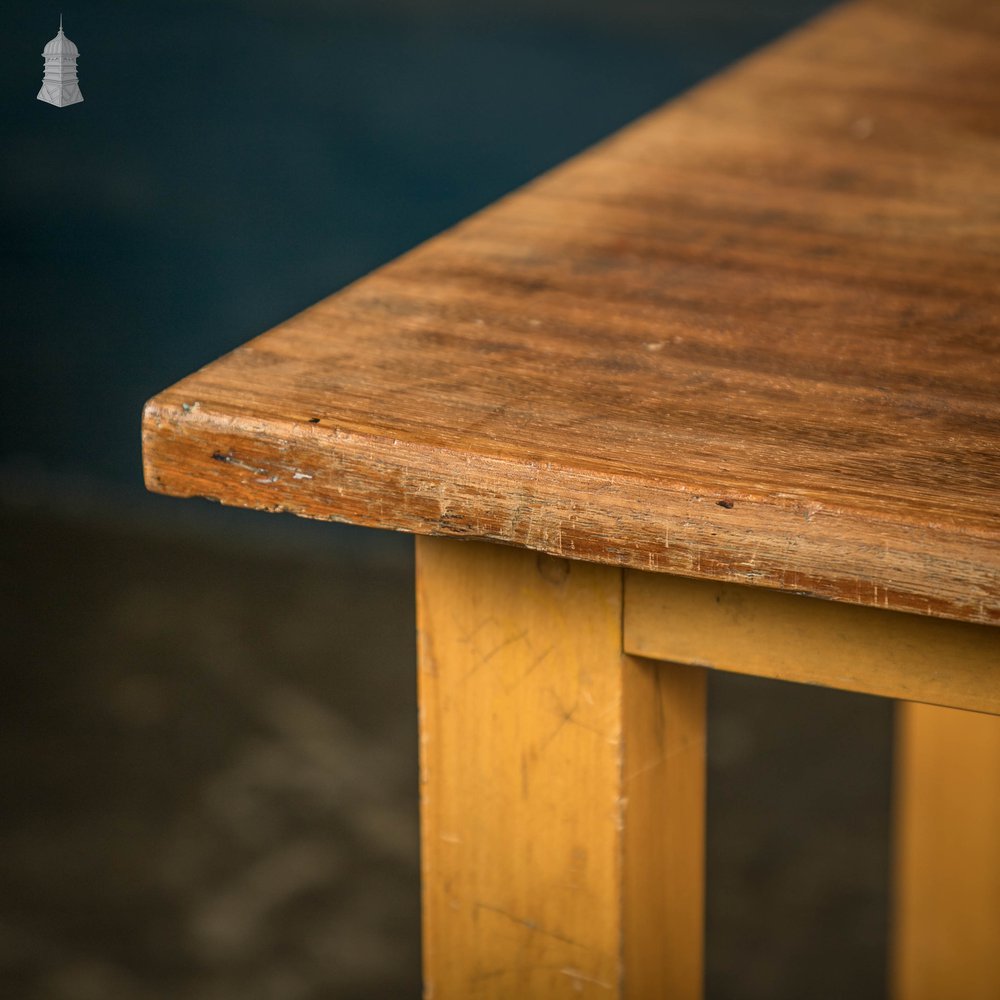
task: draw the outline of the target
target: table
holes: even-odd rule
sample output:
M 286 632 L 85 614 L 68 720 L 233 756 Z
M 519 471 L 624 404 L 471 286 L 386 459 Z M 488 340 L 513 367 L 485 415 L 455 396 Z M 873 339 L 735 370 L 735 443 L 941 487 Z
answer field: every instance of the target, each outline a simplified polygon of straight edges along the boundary
M 445 233 L 197 372 L 148 402 L 143 419 L 145 474 L 150 490 L 416 533 L 425 990 L 428 997 L 698 997 L 702 978 L 705 674 L 717 668 L 877 694 L 900 700 L 892 992 L 901 999 L 996 997 L 1000 975 L 1000 419 L 997 349 L 1000 321 L 1000 15 L 996 5 L 938 0 L 870 0 L 840 6 Z

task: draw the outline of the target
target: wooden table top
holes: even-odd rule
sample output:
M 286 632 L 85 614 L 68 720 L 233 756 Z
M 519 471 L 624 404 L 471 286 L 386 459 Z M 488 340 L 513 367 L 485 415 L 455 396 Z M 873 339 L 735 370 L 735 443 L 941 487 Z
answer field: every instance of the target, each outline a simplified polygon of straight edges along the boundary
M 573 558 L 789 590 L 861 604 L 987 623 L 1000 623 L 1000 5 L 922 0 L 872 0 L 841 6 L 447 232 L 178 383 L 148 403 L 143 424 L 146 482 L 154 491 L 405 531 L 485 538 Z

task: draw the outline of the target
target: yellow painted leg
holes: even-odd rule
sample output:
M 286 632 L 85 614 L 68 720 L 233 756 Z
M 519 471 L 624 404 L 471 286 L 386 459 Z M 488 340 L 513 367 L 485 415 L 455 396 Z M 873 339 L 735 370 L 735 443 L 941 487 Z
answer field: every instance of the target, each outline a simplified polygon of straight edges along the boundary
M 701 995 L 702 971 L 705 691 L 704 670 L 642 660 L 622 654 L 622 572 L 616 569 L 560 560 L 517 549 L 453 540 L 417 538 L 417 567 L 421 732 L 421 796 L 425 995 L 434 998 L 665 998 L 687 1000 Z
M 898 705 L 895 912 L 893 971 L 894 1000 L 997 1000 L 1000 996 L 1000 717 L 903 702 Z

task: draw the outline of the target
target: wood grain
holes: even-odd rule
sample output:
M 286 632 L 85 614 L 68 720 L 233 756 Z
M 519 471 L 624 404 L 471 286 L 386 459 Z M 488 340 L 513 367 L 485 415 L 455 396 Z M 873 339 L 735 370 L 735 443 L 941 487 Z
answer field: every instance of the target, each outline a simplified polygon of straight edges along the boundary
M 630 571 L 626 573 L 624 632 L 624 650 L 636 655 L 745 674 L 1000 715 L 1000 635 L 995 627 L 850 605 L 741 585 L 689 579 L 670 575 Z
M 801 592 L 853 603 L 985 623 L 1000 622 L 1000 365 L 1000 18 L 991 4 L 874 1 L 844 5 L 446 233 L 179 383 L 147 404 L 144 422 L 145 469 L 151 490 L 414 532 L 486 538 L 579 559 Z
M 918 704 L 900 704 L 897 725 L 896 850 L 891 994 L 895 1000 L 937 1000 L 945 996 L 965 1000 L 995 1000 L 1000 994 L 1000 726 L 1000 719 Z
M 610 998 L 694 1000 L 702 990 L 705 671 L 638 660 L 621 653 L 622 571 L 493 545 L 420 538 L 417 547 L 421 738 L 421 803 L 425 996 L 437 998 Z

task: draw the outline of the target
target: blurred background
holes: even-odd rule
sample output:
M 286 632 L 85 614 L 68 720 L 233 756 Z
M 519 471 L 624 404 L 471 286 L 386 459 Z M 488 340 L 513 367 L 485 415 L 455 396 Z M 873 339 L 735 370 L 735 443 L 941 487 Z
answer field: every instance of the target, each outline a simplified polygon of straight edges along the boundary
M 4 5 L 0 14 L 0 263 L 3 272 L 0 443 L 0 608 L 5 666 L 0 704 L 0 994 L 27 1000 L 303 1000 L 419 997 L 419 912 L 412 539 L 147 495 L 142 488 L 138 429 L 142 402 L 161 388 L 425 239 L 821 10 L 821 0 L 228 0 L 121 3 L 80 1 L 61 8 L 67 36 L 77 43 L 83 104 L 59 110 L 34 99 L 42 78 L 41 49 L 58 28 L 59 4 Z M 878 997 L 884 990 L 891 705 L 875 699 L 717 674 L 711 688 L 707 994 L 712 999 Z

